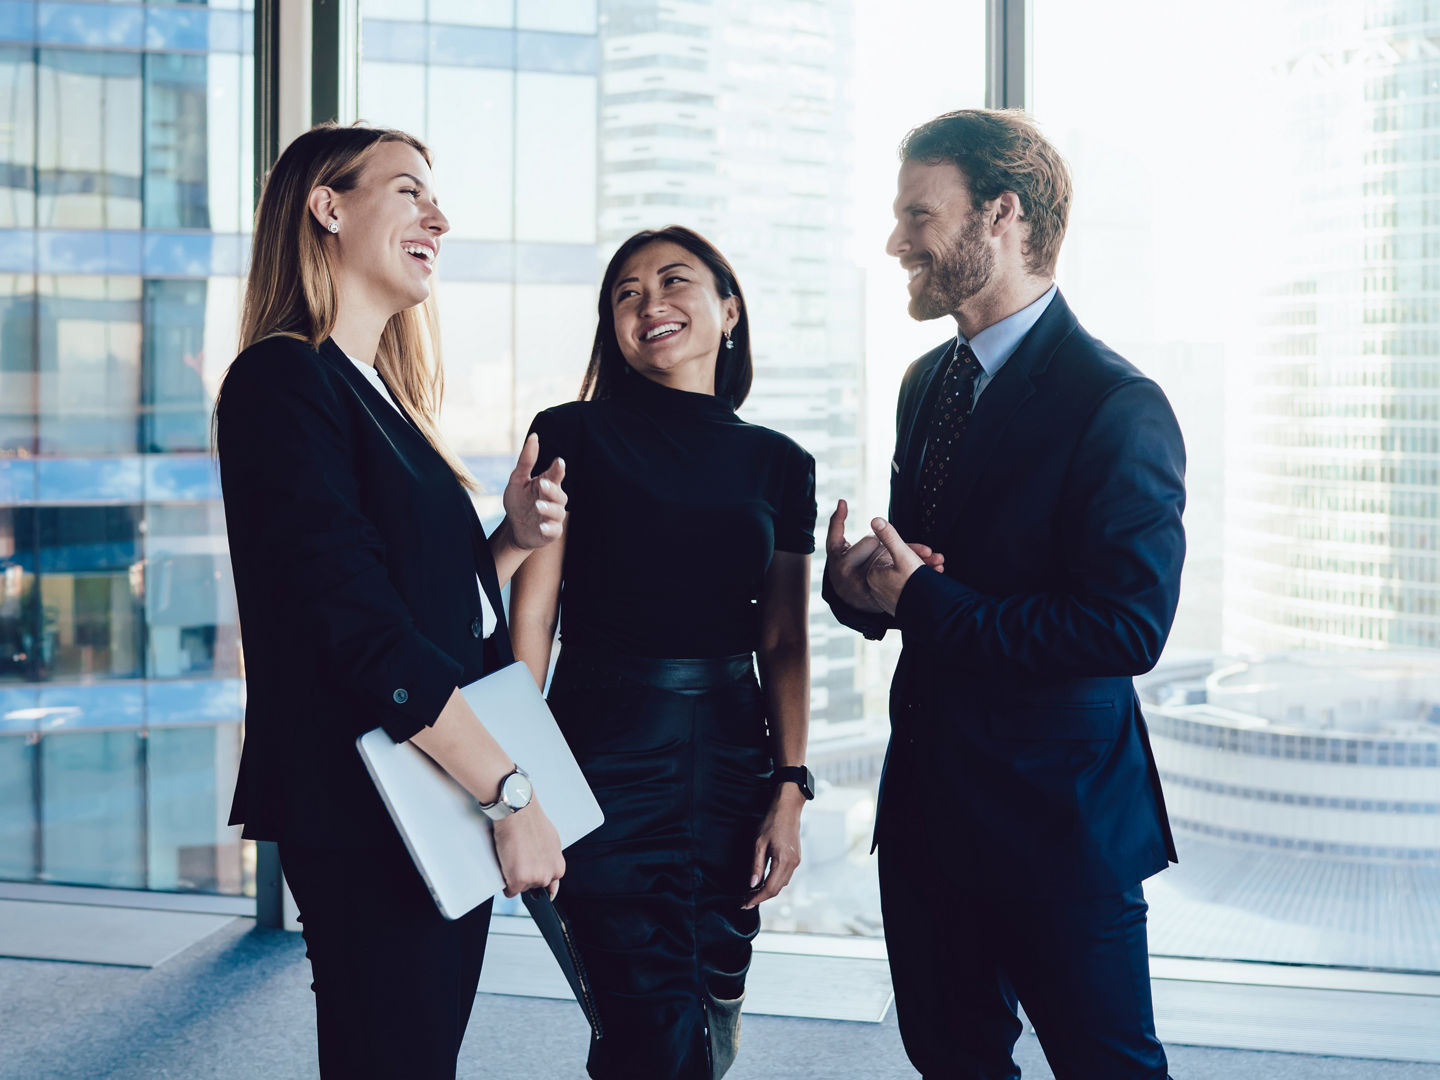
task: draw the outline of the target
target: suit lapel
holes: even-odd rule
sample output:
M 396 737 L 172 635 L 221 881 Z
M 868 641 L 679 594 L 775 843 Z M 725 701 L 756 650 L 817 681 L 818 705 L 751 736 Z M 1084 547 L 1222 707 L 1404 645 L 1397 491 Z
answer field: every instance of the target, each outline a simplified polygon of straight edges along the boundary
M 338 370 L 360 399 L 366 410 L 384 433 L 398 454 L 407 461 L 409 456 L 396 445 L 396 441 L 412 437 L 420 439 L 428 449 L 433 449 L 413 421 L 398 406 L 385 398 L 356 367 L 346 354 L 330 339 L 325 340 L 318 351 Z
M 400 458 L 410 464 L 414 458 L 396 443 L 409 439 L 420 440 L 421 452 L 433 455 L 436 461 L 443 461 L 412 420 L 383 396 L 356 367 L 346 354 L 328 338 L 318 351 L 341 373 Z M 457 497 L 464 498 L 472 517 L 472 546 L 476 573 L 485 597 L 497 619 L 497 629 L 485 645 L 487 658 L 492 645 L 500 667 L 514 660 L 498 578 L 481 522 L 468 495 L 457 483 Z
M 946 536 L 961 516 L 1001 437 L 1025 403 L 1035 392 L 1035 380 L 1042 375 L 1056 349 L 1078 323 L 1058 291 L 1051 303 L 980 397 L 971 416 L 961 445 L 959 467 L 944 493 L 936 524 L 936 537 Z M 914 469 L 918 480 L 919 464 L 917 459 Z
M 514 661 L 513 650 L 508 633 L 508 626 L 493 558 L 490 553 L 481 522 L 472 505 L 472 539 L 476 569 L 484 594 L 496 618 L 496 628 L 489 641 L 495 648 L 497 655 L 497 668 Z
M 919 373 L 915 391 L 915 406 L 909 409 L 904 427 L 897 442 L 897 472 L 894 490 L 897 496 L 890 515 L 903 535 L 909 535 L 908 530 L 913 531 L 916 523 L 915 514 L 921 461 L 930 417 L 939 391 L 945 369 L 953 357 L 956 344 L 953 340 L 932 351 L 928 368 Z

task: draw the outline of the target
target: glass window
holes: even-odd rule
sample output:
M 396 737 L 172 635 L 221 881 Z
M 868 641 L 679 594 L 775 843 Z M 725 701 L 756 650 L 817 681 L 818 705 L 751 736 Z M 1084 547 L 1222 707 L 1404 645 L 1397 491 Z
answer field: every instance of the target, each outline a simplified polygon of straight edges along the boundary
M 517 436 L 512 420 L 515 363 L 512 330 L 513 285 L 448 281 L 439 285 L 438 300 L 446 376 L 442 426 L 452 446 L 462 455 L 511 455 Z
M 563 32 L 577 34 L 595 34 L 597 26 L 597 0 L 516 0 L 516 22 L 521 29 Z
M 239 644 L 219 493 L 208 449 L 208 414 L 222 373 L 234 354 L 253 190 L 253 67 L 247 0 L 189 5 L 1 4 L 0 89 L 0 684 L 0 877 L 237 893 L 253 887 L 244 846 L 224 823 L 233 782 L 240 717 Z
M 33 681 L 39 657 L 38 640 L 38 594 L 35 587 L 36 558 L 33 512 L 0 507 L 0 683 Z
M 9 725 L 4 715 L 0 713 L 0 879 L 21 880 L 33 879 L 38 872 L 36 839 L 38 825 L 35 802 L 36 743 L 31 733 Z
M 148 818 L 147 857 L 147 887 L 153 889 L 240 893 L 239 827 L 227 826 L 234 777 L 238 764 L 241 741 L 238 723 L 206 724 L 150 728 L 147 743 Z
M 208 136 L 210 85 L 207 77 L 208 57 L 196 55 L 147 54 L 145 69 L 145 146 L 144 223 L 149 228 L 210 229 L 208 153 L 212 144 Z
M 515 37 L 515 62 L 519 70 L 565 73 L 594 74 L 599 70 L 599 44 L 594 38 L 586 36 L 521 30 Z
M 139 432 L 142 316 L 141 281 L 137 277 L 39 276 L 38 379 L 39 449 L 41 454 L 106 454 L 136 452 Z
M 35 221 L 35 76 L 34 50 L 0 46 L 0 228 L 32 228 Z
M 1081 323 L 1162 384 L 1187 442 L 1187 558 L 1179 612 L 1161 664 L 1138 682 L 1179 848 L 1180 864 L 1146 882 L 1152 951 L 1197 956 L 1386 968 L 1440 968 L 1440 905 L 1430 887 L 1440 847 L 1436 800 L 1440 665 L 1437 660 L 1435 469 L 1440 309 L 1428 299 L 1433 191 L 1440 189 L 1434 149 L 1440 118 L 1431 104 L 1440 75 L 1436 57 L 1394 43 L 1440 32 L 1433 4 L 1247 5 L 1235 0 L 1184 8 L 1124 0 L 1085 5 L 1035 0 L 1034 113 L 1072 165 L 1076 195 L 1057 276 Z M 1391 918 L 1395 896 L 1415 897 L 1400 924 Z
M 426 131 L 425 65 L 420 64 L 383 62 L 367 60 L 363 63 L 360 83 L 359 106 L 360 117 L 367 123 L 400 129 L 418 135 Z
M 44 227 L 75 228 L 138 228 L 141 223 L 142 95 L 140 53 L 92 52 L 41 49 L 39 53 L 37 132 L 38 188 L 38 223 Z
M 210 418 L 213 398 L 205 382 L 205 342 L 207 317 L 212 308 L 208 301 L 208 283 L 203 280 L 151 280 L 144 282 L 144 450 L 154 452 L 208 449 Z
M 32 514 L 36 528 L 41 616 L 40 662 L 42 679 L 135 678 L 143 675 L 144 654 L 142 622 L 143 567 L 140 559 L 141 509 L 132 505 L 97 507 L 47 507 L 15 510 L 18 528 L 24 528 Z
M 444 209 L 451 222 L 453 239 L 507 240 L 512 234 L 515 164 L 514 76 L 510 71 L 436 66 L 428 68 L 429 107 L 427 131 L 435 157 L 436 180 Z
M 90 884 L 132 889 L 145 887 L 144 804 L 143 765 L 144 741 L 138 729 L 113 731 L 70 731 L 45 734 L 41 759 L 41 808 L 42 880 L 61 883 Z
M 427 37 L 427 25 L 422 22 L 403 22 L 368 19 L 362 24 L 363 54 L 368 60 L 378 62 L 423 64 L 428 57 L 430 43 Z M 361 84 L 362 103 L 366 91 L 363 78 Z
M 360 11 L 364 19 L 411 20 L 424 15 L 424 0 L 418 3 L 414 0 L 361 0 Z M 471 5 L 466 0 L 456 0 L 467 7 Z
M 256 113 L 253 95 L 251 58 L 230 53 L 209 53 L 204 68 L 208 100 L 204 114 L 204 185 L 209 193 L 210 229 L 220 233 L 250 232 L 253 214 L 253 177 L 255 173 L 255 141 L 250 133 Z
M 521 284 L 516 290 L 515 316 L 516 338 L 515 412 L 518 437 L 536 413 L 553 405 L 575 399 L 588 361 L 596 323 L 594 286 Z
M 583 182 L 587 171 L 581 163 L 595 161 L 597 141 L 595 122 L 596 80 L 587 76 L 521 72 L 516 77 L 516 238 L 521 240 L 572 243 L 593 243 L 596 236 L 596 188 Z M 567 159 L 578 163 L 576 170 L 564 166 Z
M 33 276 L 0 275 L 0 456 L 32 455 L 36 448 L 36 402 L 37 385 L 35 367 L 36 300 Z
M 509 27 L 514 25 L 514 0 L 429 0 L 428 17 L 432 23 L 447 24 L 462 24 L 498 27 Z M 593 10 L 595 0 L 587 0 Z
M 446 65 L 508 69 L 513 67 L 516 48 L 515 34 L 511 31 L 476 27 L 458 27 L 431 23 L 428 28 L 428 50 L 425 57 L 430 65 Z M 396 55 L 390 58 L 397 60 L 410 58 Z
M 145 614 L 149 678 L 238 675 L 239 664 L 233 582 L 226 544 L 223 508 L 214 501 L 189 505 L 153 504 L 147 507 L 145 539 Z

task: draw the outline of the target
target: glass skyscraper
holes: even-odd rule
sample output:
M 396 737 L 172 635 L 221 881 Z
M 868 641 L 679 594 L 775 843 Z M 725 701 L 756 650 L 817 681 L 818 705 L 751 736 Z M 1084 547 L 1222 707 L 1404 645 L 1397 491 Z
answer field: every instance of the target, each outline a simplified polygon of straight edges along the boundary
M 1284 120 L 1274 126 L 1292 188 L 1276 205 L 1286 239 L 1271 252 L 1275 272 L 1250 390 L 1249 467 L 1236 485 L 1229 525 L 1227 643 L 1250 649 L 1440 647 L 1440 300 L 1440 62 L 1431 43 L 1440 31 L 1440 9 L 1418 0 L 1357 4 L 1337 2 L 1294 5 L 1287 23 L 1295 33 L 1275 77 Z
M 242 672 L 218 487 L 207 445 L 208 419 L 218 378 L 233 355 L 252 194 L 252 17 L 248 0 L 205 5 L 11 2 L 0 5 L 0 878 L 154 888 L 241 892 L 246 878 L 237 832 L 224 825 L 240 738 Z

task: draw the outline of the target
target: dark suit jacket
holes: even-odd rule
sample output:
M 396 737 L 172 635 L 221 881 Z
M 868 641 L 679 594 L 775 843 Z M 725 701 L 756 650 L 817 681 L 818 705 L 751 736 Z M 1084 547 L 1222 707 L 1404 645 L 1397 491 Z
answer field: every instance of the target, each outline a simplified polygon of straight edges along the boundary
M 217 405 L 217 444 L 244 652 L 247 693 L 245 739 L 230 823 L 245 823 L 244 836 L 326 846 L 362 846 L 393 837 L 393 828 L 355 748 L 355 737 L 379 725 L 400 742 L 434 721 L 454 688 L 511 659 L 494 563 L 468 495 L 416 427 L 394 409 L 331 340 L 316 350 L 289 338 L 271 338 L 242 352 L 226 374 Z M 488 643 L 483 642 L 478 575 L 501 624 Z
M 968 425 L 933 538 L 919 536 L 917 491 L 926 427 L 954 342 L 936 348 L 910 366 L 900 392 L 890 518 L 903 538 L 928 542 L 945 556 L 944 574 L 921 567 L 906 584 L 894 617 L 866 615 L 825 594 L 840 621 L 875 638 L 898 626 L 905 642 L 891 692 L 892 733 L 877 816 L 878 842 L 919 840 L 957 885 L 1015 896 L 1090 895 L 1123 891 L 1176 859 L 1161 789 L 1132 678 L 1155 665 L 1175 615 L 1183 557 L 1184 449 L 1177 423 L 1160 388 L 1082 328 L 1059 293 L 982 394 Z

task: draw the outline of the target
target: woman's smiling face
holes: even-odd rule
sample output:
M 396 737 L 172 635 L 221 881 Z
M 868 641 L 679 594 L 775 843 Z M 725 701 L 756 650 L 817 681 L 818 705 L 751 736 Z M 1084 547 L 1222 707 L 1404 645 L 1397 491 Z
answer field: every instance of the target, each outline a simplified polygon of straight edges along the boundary
M 427 300 L 442 237 L 450 224 L 437 205 L 433 177 L 424 157 L 408 144 L 389 140 L 377 146 L 365 164 L 355 188 L 334 195 L 328 211 L 317 211 L 317 220 L 327 229 L 333 219 L 339 230 L 328 240 L 334 246 L 337 277 L 346 282 L 346 291 L 379 308 L 393 312 L 414 306 Z M 312 209 L 318 205 L 312 192 Z
M 740 309 L 737 297 L 720 297 L 713 274 L 699 257 L 674 242 L 658 241 L 640 248 L 621 268 L 611 294 L 616 336 L 622 354 L 631 368 L 658 381 L 703 384 L 713 393 L 714 371 L 723 335 L 735 326 Z

